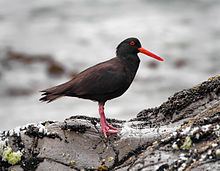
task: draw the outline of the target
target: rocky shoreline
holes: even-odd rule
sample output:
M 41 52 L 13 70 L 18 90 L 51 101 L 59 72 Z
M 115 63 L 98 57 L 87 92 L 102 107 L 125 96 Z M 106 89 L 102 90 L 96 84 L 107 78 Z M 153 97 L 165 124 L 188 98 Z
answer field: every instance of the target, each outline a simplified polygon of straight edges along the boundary
M 48 170 L 119 170 L 156 170 L 160 171 L 165 170 L 220 170 L 220 76 L 216 76 L 190 89 L 180 91 L 176 93 L 160 106 L 155 108 L 143 110 L 135 118 L 128 121 L 109 119 L 109 122 L 120 129 L 120 134 L 105 139 L 100 132 L 99 119 L 85 116 L 74 116 L 69 118 L 62 122 L 48 121 L 36 124 L 31 124 L 8 131 L 2 132 L 0 138 L 0 170 L 4 171 L 9 170 L 24 171 L 37 170 L 35 171 Z

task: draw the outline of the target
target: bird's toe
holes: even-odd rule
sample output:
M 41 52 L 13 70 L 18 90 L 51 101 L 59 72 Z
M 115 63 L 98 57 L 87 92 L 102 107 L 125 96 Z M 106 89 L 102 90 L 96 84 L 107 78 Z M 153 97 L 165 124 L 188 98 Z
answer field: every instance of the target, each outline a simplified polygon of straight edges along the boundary
M 117 134 L 118 132 L 117 128 L 114 128 L 114 127 L 113 128 L 110 128 L 109 126 L 106 125 L 106 126 L 102 127 L 101 130 L 103 133 L 105 138 L 107 138 L 107 136 L 112 134 Z M 114 129 L 113 128 L 114 128 Z
M 115 130 L 119 130 L 108 123 L 105 124 L 110 128 L 108 129 Z

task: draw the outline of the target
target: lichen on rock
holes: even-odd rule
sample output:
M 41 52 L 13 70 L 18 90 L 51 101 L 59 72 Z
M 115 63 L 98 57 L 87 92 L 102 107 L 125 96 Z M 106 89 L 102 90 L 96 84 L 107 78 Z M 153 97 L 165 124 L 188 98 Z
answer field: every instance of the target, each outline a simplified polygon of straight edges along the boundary
M 21 161 L 22 153 L 23 152 L 18 151 L 14 152 L 11 147 L 6 147 L 3 152 L 2 159 L 8 162 L 9 164 L 14 165 L 20 162 Z
M 20 162 L 21 160 L 22 155 L 23 155 L 21 151 L 17 150 L 19 151 L 13 151 L 11 147 L 6 144 L 6 140 L 0 140 L 0 156 L 1 160 L 5 161 L 12 165 L 14 165 Z

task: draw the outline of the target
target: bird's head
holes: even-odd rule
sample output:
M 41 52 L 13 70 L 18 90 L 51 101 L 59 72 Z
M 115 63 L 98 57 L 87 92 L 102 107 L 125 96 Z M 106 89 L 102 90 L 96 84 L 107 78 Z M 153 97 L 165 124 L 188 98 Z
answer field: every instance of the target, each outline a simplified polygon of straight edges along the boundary
M 163 59 L 155 54 L 154 54 L 151 52 L 147 50 L 142 47 L 140 41 L 136 38 L 127 38 L 118 45 L 117 48 L 116 52 L 117 56 L 135 55 L 137 55 L 138 53 L 142 53 L 146 55 L 156 59 L 160 61 L 161 61 L 165 60 Z

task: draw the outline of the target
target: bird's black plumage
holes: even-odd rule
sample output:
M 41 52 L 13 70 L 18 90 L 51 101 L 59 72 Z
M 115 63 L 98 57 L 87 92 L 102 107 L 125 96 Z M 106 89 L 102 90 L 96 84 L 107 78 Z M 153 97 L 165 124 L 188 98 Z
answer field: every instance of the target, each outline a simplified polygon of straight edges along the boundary
M 73 79 L 65 83 L 42 91 L 44 96 L 39 100 L 50 102 L 60 97 L 65 96 L 77 97 L 81 98 L 88 99 L 100 102 L 106 102 L 106 101 L 117 97 L 123 94 L 128 88 L 132 82 L 134 78 L 138 68 L 140 61 L 139 57 L 137 56 L 138 50 L 141 46 L 139 40 L 135 38 L 128 38 L 119 44 L 116 51 L 116 57 L 109 60 L 101 63 L 89 68 L 75 76 Z

